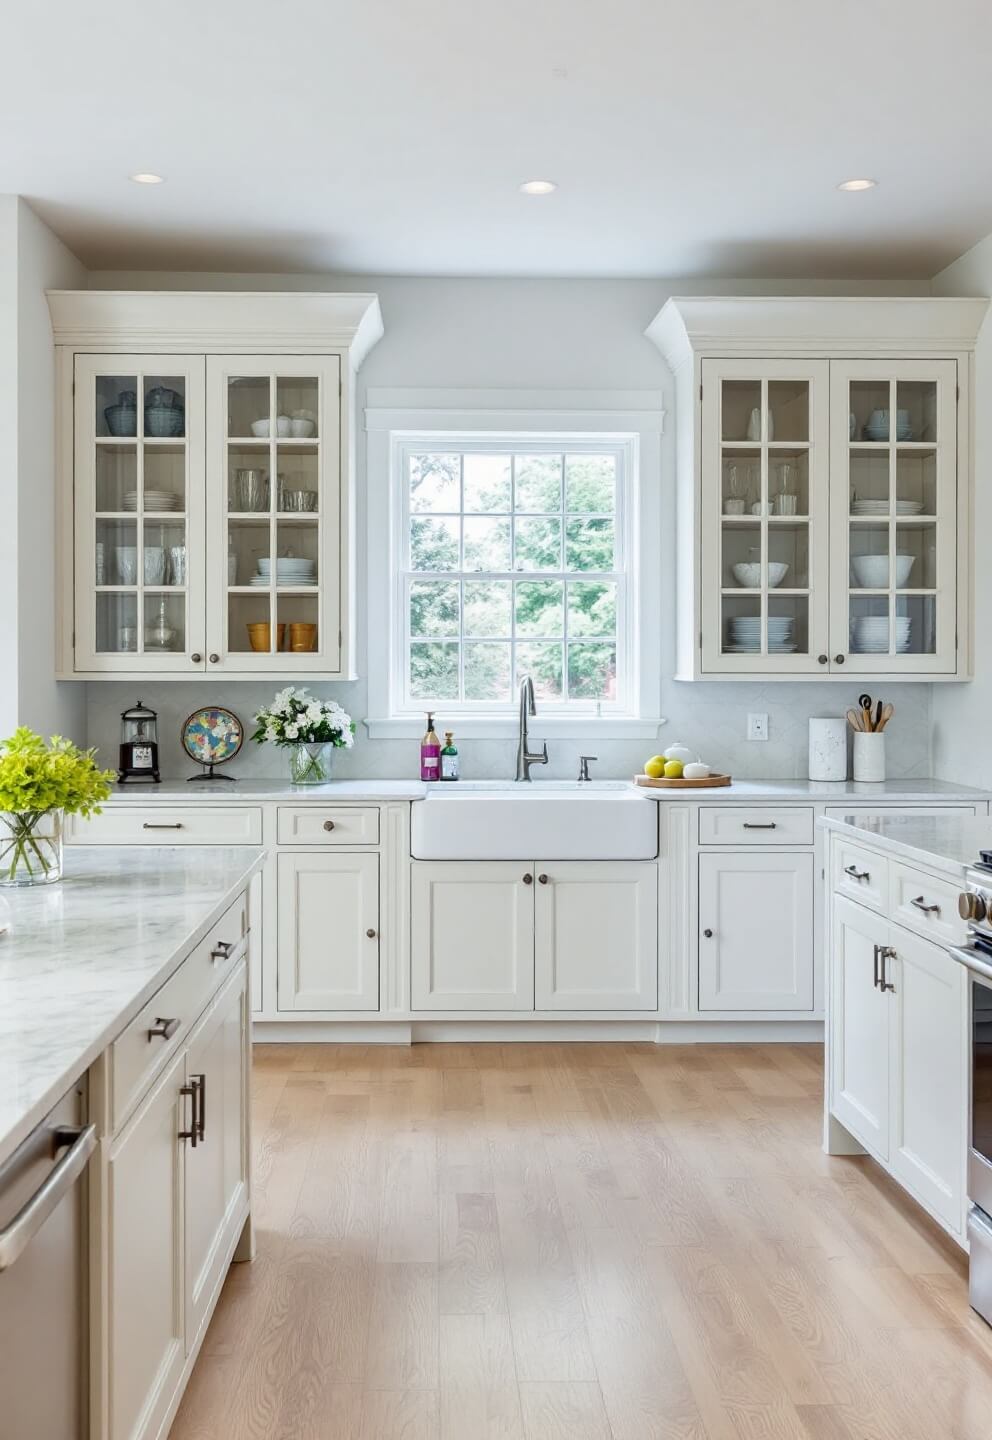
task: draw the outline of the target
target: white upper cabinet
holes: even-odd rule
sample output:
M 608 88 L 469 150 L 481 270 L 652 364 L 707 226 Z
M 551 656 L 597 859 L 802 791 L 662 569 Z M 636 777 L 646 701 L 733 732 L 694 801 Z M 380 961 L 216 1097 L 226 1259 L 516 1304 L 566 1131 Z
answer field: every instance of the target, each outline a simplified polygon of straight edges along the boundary
M 153 678 L 162 674 L 342 678 L 354 677 L 354 624 L 353 383 L 359 364 L 383 331 L 375 295 L 49 292 L 59 375 L 57 449 L 60 492 L 58 674 L 63 678 Z
M 973 485 L 969 410 L 974 342 L 988 303 L 978 299 L 670 299 L 647 331 L 666 357 L 676 377 L 678 679 L 868 676 L 963 679 L 970 672 L 969 529 Z

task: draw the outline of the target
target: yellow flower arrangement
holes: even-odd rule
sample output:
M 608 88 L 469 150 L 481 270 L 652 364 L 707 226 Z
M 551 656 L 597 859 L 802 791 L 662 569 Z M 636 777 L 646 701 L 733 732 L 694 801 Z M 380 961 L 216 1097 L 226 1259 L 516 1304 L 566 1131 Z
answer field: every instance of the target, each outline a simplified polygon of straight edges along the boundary
M 49 744 L 27 727 L 19 727 L 12 736 L 0 743 L 0 883 L 24 883 L 58 877 L 52 874 L 53 867 L 60 873 L 59 850 L 53 847 L 51 837 L 38 833 L 39 821 L 54 811 L 86 816 L 99 812 L 100 803 L 111 795 L 115 772 L 100 770 L 93 750 L 83 751 L 63 737 L 53 736 Z

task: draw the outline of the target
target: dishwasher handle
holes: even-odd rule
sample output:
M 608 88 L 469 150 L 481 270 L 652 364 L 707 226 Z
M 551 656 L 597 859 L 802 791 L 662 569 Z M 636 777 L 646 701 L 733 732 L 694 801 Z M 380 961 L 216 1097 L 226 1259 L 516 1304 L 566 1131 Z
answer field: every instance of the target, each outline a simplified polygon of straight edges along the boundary
M 54 1148 L 70 1147 L 53 1168 L 39 1187 L 0 1233 L 0 1274 L 14 1265 L 44 1223 L 57 1207 L 82 1173 L 96 1146 L 96 1126 L 91 1124 L 86 1126 L 57 1126 L 52 1131 Z

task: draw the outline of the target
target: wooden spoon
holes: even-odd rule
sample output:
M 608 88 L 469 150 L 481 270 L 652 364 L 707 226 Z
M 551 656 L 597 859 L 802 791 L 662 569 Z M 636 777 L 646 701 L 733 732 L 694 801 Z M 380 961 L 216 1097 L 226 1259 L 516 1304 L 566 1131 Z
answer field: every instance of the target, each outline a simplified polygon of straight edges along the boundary
M 884 706 L 879 722 L 876 727 L 877 731 L 884 731 L 885 727 L 894 714 L 894 705 L 890 703 Z
M 854 731 L 863 731 L 864 727 L 863 720 L 864 711 L 855 711 L 852 707 L 847 710 L 847 719 L 849 724 Z

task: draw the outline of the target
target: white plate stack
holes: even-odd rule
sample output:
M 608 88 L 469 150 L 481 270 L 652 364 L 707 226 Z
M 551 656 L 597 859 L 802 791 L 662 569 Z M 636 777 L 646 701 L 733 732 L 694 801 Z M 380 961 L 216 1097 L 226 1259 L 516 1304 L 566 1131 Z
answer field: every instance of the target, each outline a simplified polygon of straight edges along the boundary
M 162 513 L 179 511 L 181 507 L 181 498 L 170 492 L 146 488 L 144 494 L 144 508 L 146 513 L 151 512 Z M 124 494 L 123 506 L 125 511 L 136 512 L 138 507 L 138 492 L 134 491 Z
M 855 499 L 852 503 L 852 514 L 856 516 L 886 518 L 890 513 L 889 500 Z M 924 508 L 922 502 L 896 499 L 896 515 L 901 516 L 914 516 L 920 514 Z
M 731 617 L 729 624 L 729 642 L 727 646 L 729 653 L 749 654 L 761 652 L 761 617 L 750 617 Z M 797 647 L 792 641 L 794 618 L 786 616 L 769 616 L 767 620 L 768 632 L 768 653 L 793 653 Z
M 293 557 L 277 557 L 275 580 L 279 587 L 309 587 L 316 585 L 316 562 L 310 559 Z M 270 586 L 272 577 L 272 562 L 269 557 L 258 558 L 258 573 L 251 578 L 250 585 L 265 589 Z
M 852 648 L 855 653 L 888 653 L 890 643 L 889 620 L 886 616 L 874 617 L 868 616 L 855 619 L 851 628 Z M 895 620 L 896 653 L 906 653 L 910 650 L 912 622 L 910 617 L 897 616 Z

